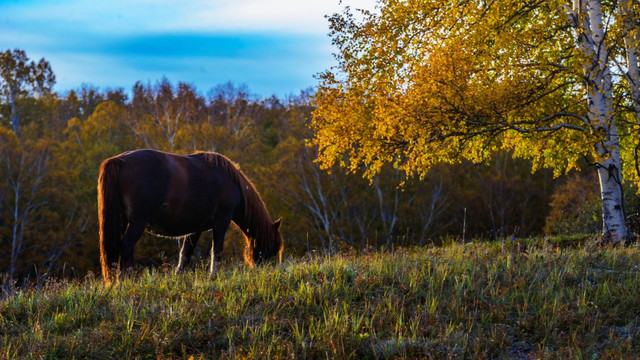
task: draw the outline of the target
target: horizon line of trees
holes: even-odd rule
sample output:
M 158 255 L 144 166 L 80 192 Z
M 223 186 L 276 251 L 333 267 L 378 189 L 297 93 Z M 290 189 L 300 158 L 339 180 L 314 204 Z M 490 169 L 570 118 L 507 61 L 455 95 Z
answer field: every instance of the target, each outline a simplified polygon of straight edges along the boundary
M 0 58 L 2 100 L 0 104 L 0 249 L 3 255 L 0 271 L 10 280 L 27 276 L 79 276 L 99 271 L 96 187 L 99 164 L 105 159 L 131 149 L 150 148 L 183 154 L 199 151 L 214 151 L 224 154 L 239 164 L 259 190 L 273 218 L 284 217 L 285 254 L 302 254 L 311 250 L 334 251 L 343 247 L 355 248 L 423 245 L 440 242 L 446 236 L 468 241 L 475 238 L 499 239 L 553 233 L 598 232 L 597 207 L 574 203 L 597 200 L 597 180 L 579 175 L 582 186 L 572 189 L 546 171 L 531 173 L 531 161 L 513 158 L 509 151 L 498 152 L 490 162 L 480 165 L 464 162 L 434 167 L 422 180 L 406 178 L 403 172 L 386 165 L 370 180 L 362 176 L 362 172 L 351 174 L 336 166 L 329 171 L 321 170 L 316 162 L 318 148 L 308 145 L 311 138 L 312 89 L 282 100 L 274 96 L 262 99 L 252 96 L 246 85 L 237 86 L 230 82 L 215 86 L 204 96 L 192 85 L 180 82 L 176 86 L 163 77 L 154 84 L 135 82 L 130 96 L 122 89 L 100 90 L 88 85 L 61 95 L 51 91 L 56 79 L 46 59 L 34 64 L 21 50 L 7 51 Z M 148 264 L 178 261 L 178 242 L 145 235 L 136 249 L 137 262 Z M 240 236 L 227 236 L 226 256 L 241 258 L 243 242 Z M 205 250 L 211 235 L 205 234 L 200 248 Z M 10 77 L 20 73 L 27 74 L 18 81 Z

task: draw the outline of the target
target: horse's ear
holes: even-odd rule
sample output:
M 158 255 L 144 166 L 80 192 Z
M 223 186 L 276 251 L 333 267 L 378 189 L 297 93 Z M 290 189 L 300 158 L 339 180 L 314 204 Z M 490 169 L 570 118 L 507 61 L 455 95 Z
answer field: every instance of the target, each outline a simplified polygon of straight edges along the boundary
M 277 230 L 278 230 L 280 226 L 282 221 L 282 217 L 279 218 L 279 219 L 274 222 L 275 228 Z

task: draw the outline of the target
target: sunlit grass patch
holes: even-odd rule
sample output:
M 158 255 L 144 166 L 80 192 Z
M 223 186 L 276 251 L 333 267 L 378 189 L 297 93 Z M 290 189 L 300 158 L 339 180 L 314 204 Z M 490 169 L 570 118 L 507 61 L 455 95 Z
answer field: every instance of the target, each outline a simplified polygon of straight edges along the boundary
M 169 267 L 145 269 L 113 286 L 107 288 L 94 278 L 77 281 L 51 281 L 38 290 L 18 289 L 0 302 L 0 357 L 13 358 L 107 357 L 116 358 L 208 358 L 212 357 L 249 358 L 384 358 L 388 357 L 413 358 L 417 356 L 491 358 L 526 356 L 533 357 L 622 357 L 640 353 L 640 268 L 640 252 L 637 247 L 594 247 L 588 241 L 578 246 L 563 247 L 546 240 L 519 240 L 491 243 L 451 244 L 445 247 L 398 249 L 392 252 L 355 253 L 287 259 L 283 263 L 250 269 L 240 264 L 226 264 L 211 278 L 203 266 L 174 276 Z

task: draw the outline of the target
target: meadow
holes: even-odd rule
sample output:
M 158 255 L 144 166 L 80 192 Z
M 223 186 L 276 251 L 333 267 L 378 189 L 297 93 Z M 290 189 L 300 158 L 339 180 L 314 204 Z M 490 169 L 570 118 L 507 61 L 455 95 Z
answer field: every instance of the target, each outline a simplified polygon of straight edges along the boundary
M 175 276 L 169 266 L 139 269 L 137 274 L 109 288 L 102 285 L 100 277 L 90 275 L 81 280 L 51 280 L 23 288 L 12 288 L 0 300 L 0 359 L 28 358 L 47 359 L 74 358 L 166 359 L 241 358 L 245 359 L 396 358 L 449 358 L 568 359 L 635 358 L 640 352 L 640 250 L 639 246 L 600 246 L 592 239 L 553 239 L 549 238 L 461 244 L 454 242 L 438 247 L 405 248 L 382 251 L 345 252 L 331 255 L 310 255 L 252 269 L 240 264 L 226 264 L 210 279 L 203 265 Z

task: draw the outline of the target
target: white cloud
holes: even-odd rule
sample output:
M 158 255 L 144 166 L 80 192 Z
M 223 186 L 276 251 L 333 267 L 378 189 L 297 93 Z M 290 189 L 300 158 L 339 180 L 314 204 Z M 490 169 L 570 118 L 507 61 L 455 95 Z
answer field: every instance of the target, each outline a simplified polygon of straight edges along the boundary
M 325 15 L 330 15 L 336 12 L 340 12 L 346 5 L 355 8 L 363 8 L 373 10 L 376 0 L 357 0 L 345 1 L 341 6 L 337 0 L 332 1 L 320 0 L 237 0 L 235 1 L 202 1 L 197 6 L 191 5 L 194 9 L 188 12 L 188 17 L 181 20 L 177 25 L 187 27 L 195 25 L 214 30 L 251 31 L 270 31 L 304 33 L 327 33 L 328 25 Z
M 167 0 L 116 0 L 108 1 L 74 0 L 65 2 L 51 1 L 1 4 L 0 7 L 6 18 L 15 19 L 15 25 L 56 21 L 62 22 L 67 26 L 74 26 L 80 31 L 111 32 L 115 33 L 177 31 L 256 32 L 268 31 L 310 34 L 327 33 L 328 24 L 324 16 L 340 11 L 346 6 L 373 10 L 377 0 L 346 0 L 339 4 L 339 0 L 202 0 L 187 1 Z
M 327 35 L 329 28 L 325 15 L 343 11 L 344 7 L 374 9 L 376 0 L 323 0 L 116 0 L 106 1 L 84 0 L 38 0 L 9 2 L 0 0 L 0 49 L 21 48 L 33 59 L 45 58 L 50 61 L 58 79 L 58 90 L 65 90 L 89 83 L 101 87 L 129 87 L 137 80 L 155 80 L 167 75 L 172 81 L 191 81 L 203 90 L 216 84 L 230 80 L 237 83 L 247 83 L 254 91 L 267 95 L 271 93 L 284 94 L 314 85 L 313 75 L 331 66 L 333 48 Z M 228 39 L 229 52 L 222 48 L 217 52 L 204 49 L 184 52 L 185 46 L 201 46 L 202 41 L 171 48 L 170 40 L 191 38 L 190 36 Z M 167 56 L 158 55 L 158 50 L 167 47 Z M 263 43 L 260 39 L 269 39 L 270 43 Z

